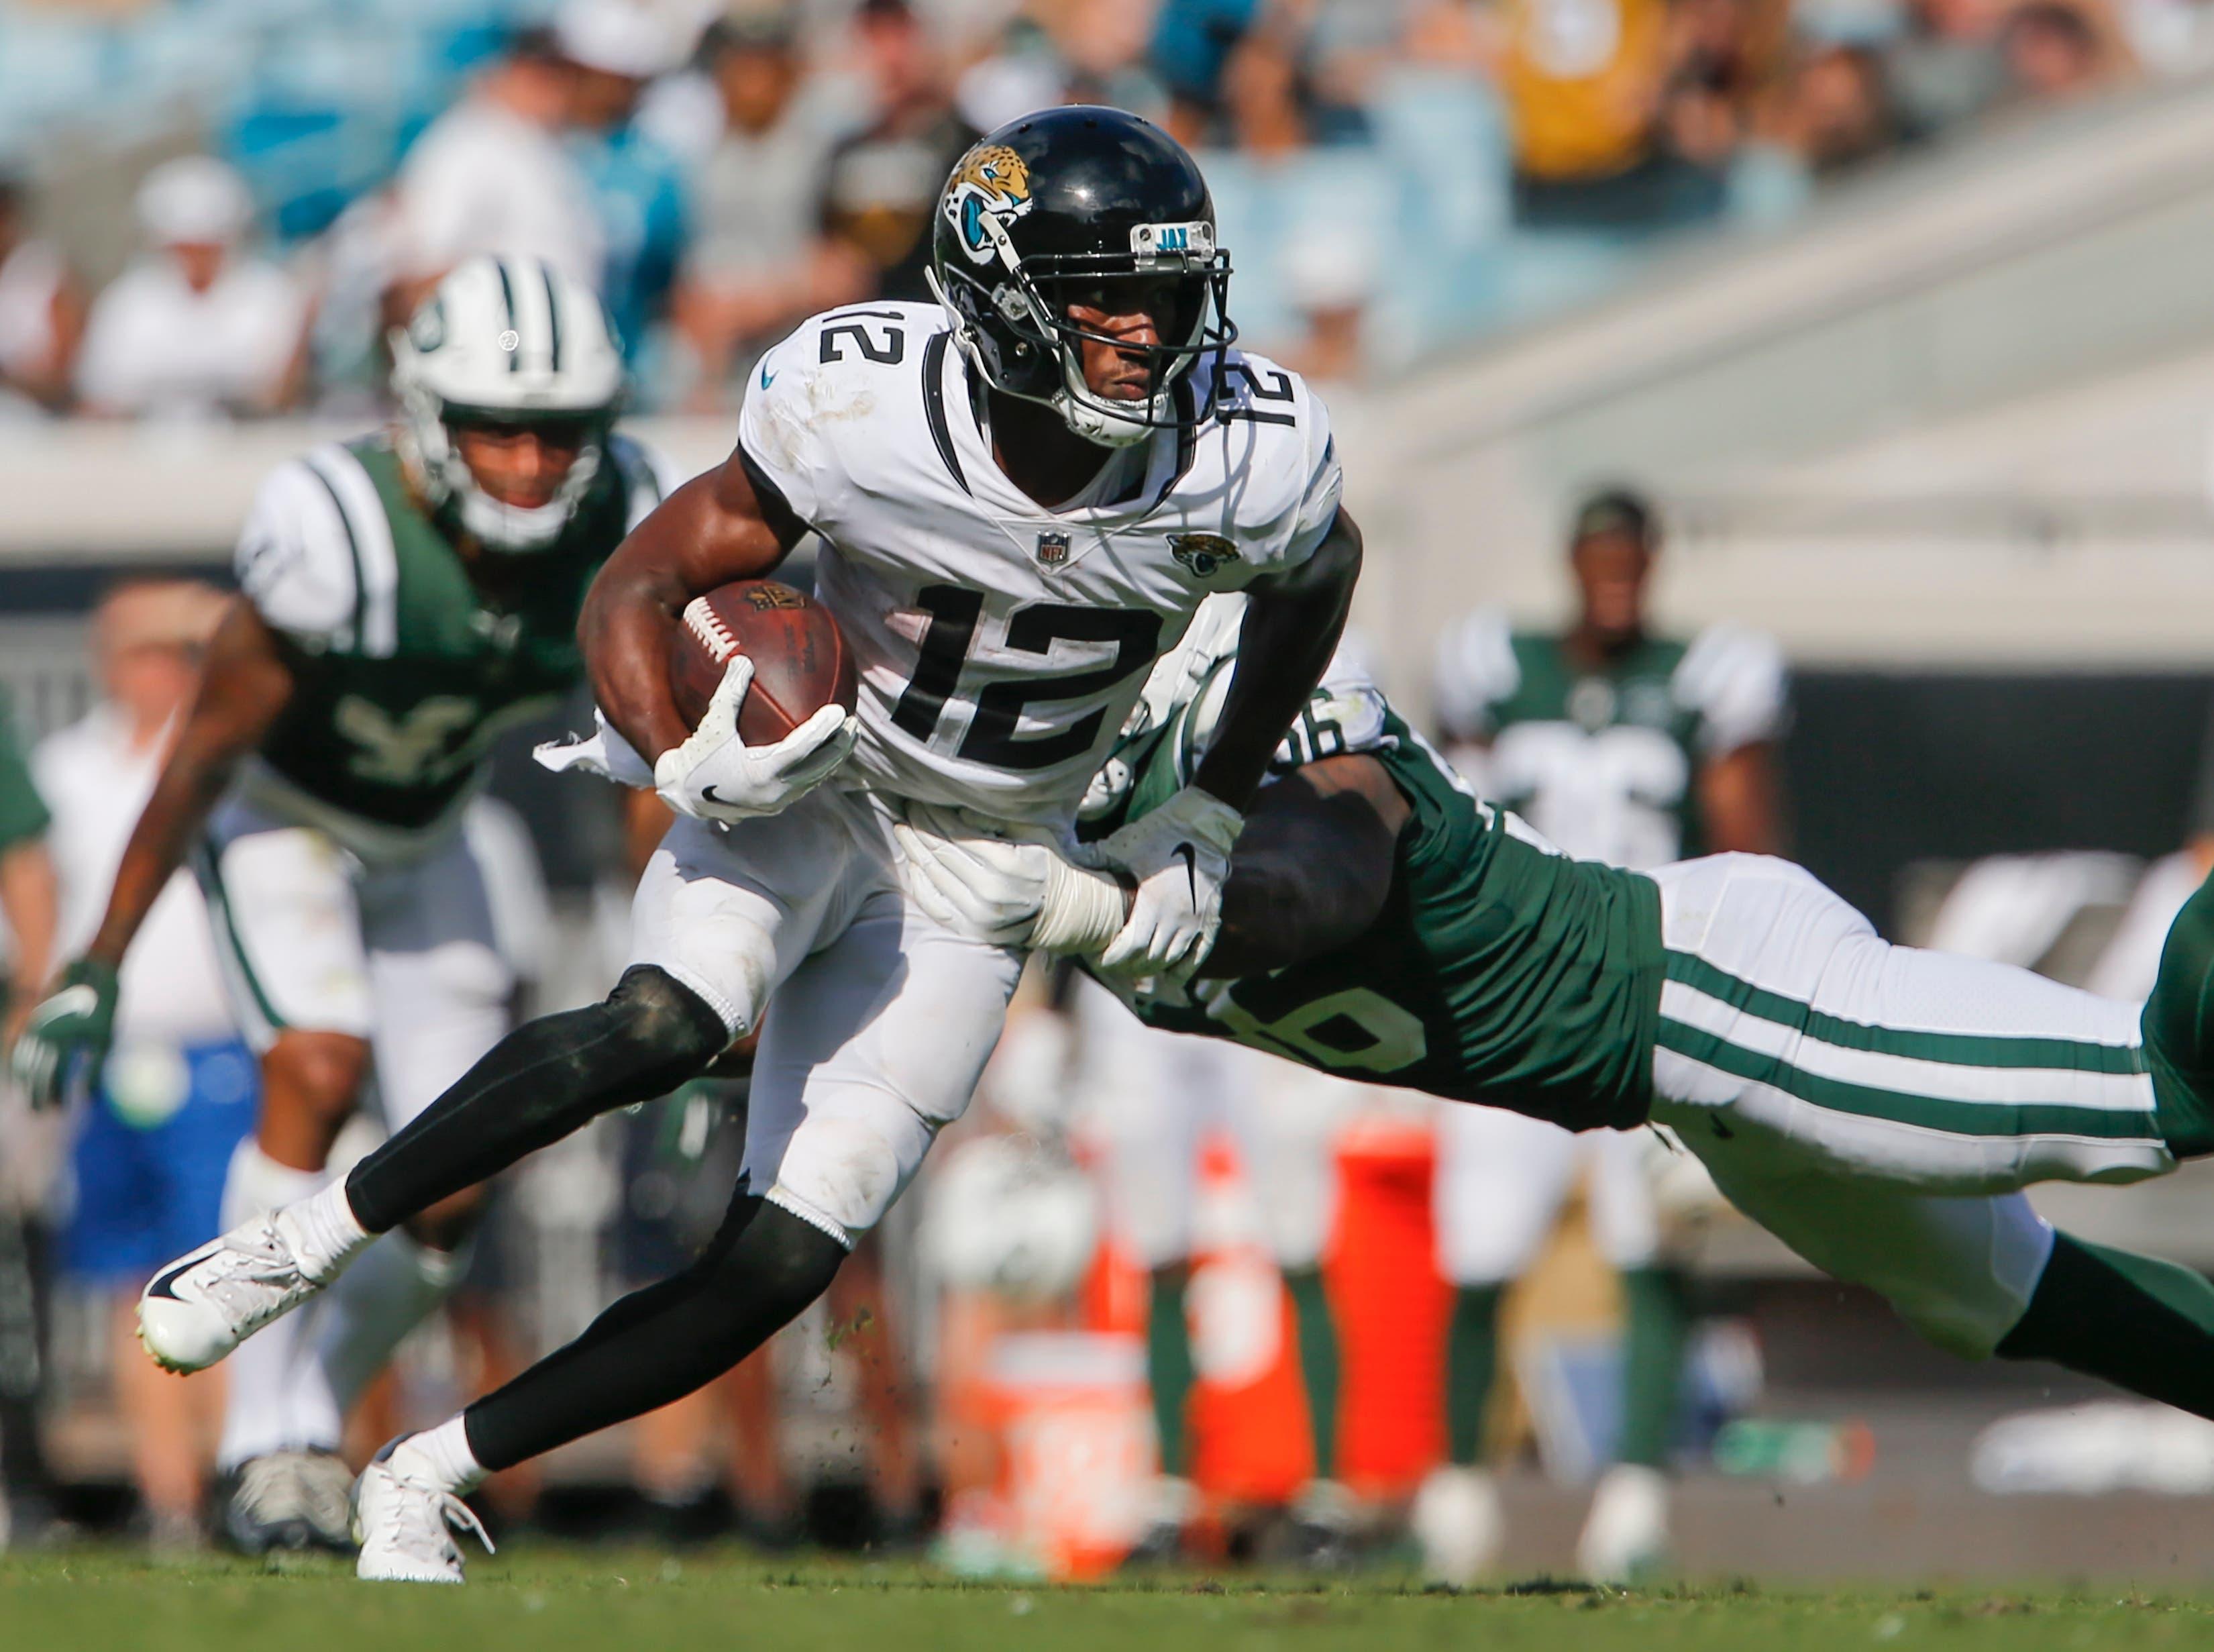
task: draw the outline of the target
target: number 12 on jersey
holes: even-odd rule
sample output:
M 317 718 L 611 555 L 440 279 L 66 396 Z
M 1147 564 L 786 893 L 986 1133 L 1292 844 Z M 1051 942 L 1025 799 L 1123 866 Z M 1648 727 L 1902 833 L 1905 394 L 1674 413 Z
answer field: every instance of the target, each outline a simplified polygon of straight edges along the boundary
M 975 709 L 956 755 L 959 759 L 1008 769 L 1031 770 L 1054 766 L 1089 751 L 1100 734 L 1106 707 L 1095 708 L 1058 731 L 1025 736 L 1017 734 L 1023 713 L 1033 702 L 1073 701 L 1104 694 L 1153 662 L 1158 648 L 1162 618 L 1151 610 L 1035 603 L 1016 609 L 1007 620 L 1004 646 L 1008 650 L 1044 657 L 1057 641 L 1112 643 L 1116 652 L 1107 664 L 1078 671 L 994 682 L 964 694 L 961 682 L 982 621 L 985 595 L 979 590 L 951 584 L 926 586 L 917 594 L 916 605 L 929 619 L 920 641 L 917 669 L 891 714 L 895 725 L 921 742 L 932 739 L 950 701 L 974 701 Z

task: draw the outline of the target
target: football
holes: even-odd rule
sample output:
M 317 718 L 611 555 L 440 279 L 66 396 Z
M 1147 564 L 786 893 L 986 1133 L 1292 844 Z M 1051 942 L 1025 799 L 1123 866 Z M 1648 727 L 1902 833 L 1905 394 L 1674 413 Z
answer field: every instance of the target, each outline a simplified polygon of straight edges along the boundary
M 747 744 L 774 744 L 824 706 L 835 702 L 851 711 L 857 701 L 857 673 L 853 656 L 832 616 L 807 594 L 777 581 L 750 579 L 731 582 L 694 599 L 683 610 L 670 646 L 670 676 L 674 704 L 688 725 L 697 728 L 731 661 L 741 653 L 755 662 L 755 675 L 738 713 L 738 731 Z

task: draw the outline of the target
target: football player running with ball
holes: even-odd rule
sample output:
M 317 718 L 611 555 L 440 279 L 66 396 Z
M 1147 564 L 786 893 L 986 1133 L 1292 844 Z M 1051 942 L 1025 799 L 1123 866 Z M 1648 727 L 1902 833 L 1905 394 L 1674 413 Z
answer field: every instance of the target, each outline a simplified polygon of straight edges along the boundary
M 1820 1269 L 1876 1291 L 1929 1340 L 1967 1357 L 2044 1358 L 2203 1416 L 2214 1416 L 2214 1284 L 2191 1270 L 2058 1233 L 2021 1191 L 2037 1181 L 2133 1183 L 2214 1151 L 2214 887 L 2205 884 L 2177 916 L 2143 1011 L 2006 965 L 1892 945 L 1802 868 L 1770 856 L 1724 853 L 1638 872 L 1568 858 L 1514 815 L 1486 804 L 1368 687 L 1335 667 L 1288 737 L 1237 841 L 1216 944 L 1195 979 L 1123 993 L 1147 1024 L 1235 1039 L 1324 1069 L 1513 1110 L 1575 1130 L 1666 1124 L 1700 1159 L 1729 1201 Z M 921 904 L 1011 943 L 1062 927 L 1067 867 L 1045 865 L 1046 850 L 953 831 L 902 830 Z M 1194 754 L 1208 751 L 1223 669 L 1197 651 L 1232 633 L 1203 615 L 1185 652 L 1158 667 L 1144 702 L 1157 713 L 1110 769 L 1128 798 L 1109 819 L 1123 833 L 1181 789 Z
M 728 462 L 679 490 L 633 533 L 592 589 L 582 627 L 609 771 L 650 780 L 680 817 L 645 871 L 634 906 L 633 964 L 605 1002 L 518 1029 L 339 1185 L 222 1237 L 164 1273 L 141 1307 L 149 1350 L 179 1369 L 203 1367 L 331 1280 L 370 1239 L 607 1110 L 665 1092 L 760 1021 L 743 1183 L 722 1230 L 692 1268 L 617 1303 L 575 1341 L 445 1423 L 386 1447 L 356 1490 L 362 1576 L 457 1582 L 463 1493 L 485 1474 L 668 1402 L 719 1376 L 822 1294 L 854 1241 L 897 1199 L 939 1129 L 964 1109 L 1032 946 L 1095 953 L 1115 976 L 1181 980 L 1214 944 L 1229 853 L 1272 752 L 1320 677 L 1341 627 L 1361 558 L 1323 408 L 1294 376 L 1233 350 L 1211 199 L 1190 156 L 1147 122 L 1109 108 L 1067 107 L 1025 118 L 983 139 L 954 169 L 936 217 L 933 272 L 944 303 L 855 306 L 816 317 L 761 359 Z M 672 706 L 668 647 L 687 604 L 727 581 L 767 574 L 809 529 L 822 535 L 816 588 L 861 664 L 858 712 L 826 706 L 774 747 L 746 747 L 734 722 L 752 667 L 737 660 L 696 731 Z M 1245 590 L 1245 648 L 1210 750 L 1173 797 L 1101 845 L 1102 871 L 1063 860 L 1075 810 L 1163 651 L 1175 645 L 1209 591 Z M 941 922 L 906 893 L 893 829 L 921 806 L 1037 849 L 1066 875 L 1055 923 L 1014 943 Z
M 233 1158 L 225 1190 L 226 1221 L 242 1223 L 310 1194 L 373 1067 L 387 1123 L 402 1127 L 509 1031 L 514 979 L 495 944 L 486 876 L 460 829 L 499 729 L 555 705 L 583 676 L 575 626 L 588 585 L 616 545 L 676 481 L 665 461 L 611 430 L 625 390 L 622 361 L 596 297 L 541 262 L 480 258 L 453 270 L 393 342 L 400 418 L 390 431 L 314 450 L 272 472 L 256 496 L 235 554 L 242 591 L 210 648 L 198 697 L 129 843 L 98 933 L 34 1014 L 13 1057 L 34 1100 L 49 1104 L 96 1071 L 111 1040 L 119 965 L 156 898 L 181 862 L 203 883 L 233 1006 L 259 1053 L 264 1090 L 257 1133 Z M 242 1548 L 349 1546 L 349 1472 L 336 1455 L 346 1412 L 400 1341 L 453 1286 L 478 1201 L 459 1191 L 425 1211 L 325 1304 L 264 1341 L 232 1373 L 220 1462 L 236 1477 L 225 1528 Z M 197 1288 L 230 1292 L 265 1263 L 253 1249 L 228 1253 Z M 151 1288 L 164 1301 L 179 1282 L 166 1272 Z

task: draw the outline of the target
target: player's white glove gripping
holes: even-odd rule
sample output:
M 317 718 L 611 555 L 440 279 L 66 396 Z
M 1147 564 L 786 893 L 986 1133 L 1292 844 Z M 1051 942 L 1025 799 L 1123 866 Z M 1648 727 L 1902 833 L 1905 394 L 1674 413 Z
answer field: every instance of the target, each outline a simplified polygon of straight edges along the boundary
M 1189 978 L 1210 952 L 1220 928 L 1222 888 L 1228 877 L 1231 850 L 1245 823 L 1242 813 L 1197 786 L 1186 785 L 1158 808 L 1111 834 L 1097 847 L 1101 860 L 1126 870 L 1137 885 L 1128 921 L 1099 955 L 1099 969 L 1109 976 L 1132 982 L 1150 977 Z
M 919 907 L 947 927 L 994 944 L 1053 951 L 1089 952 L 1104 945 L 1123 925 L 1129 899 L 1124 886 L 1111 874 L 1071 863 L 1052 842 L 1036 838 L 1009 839 L 953 810 L 911 802 L 906 820 L 893 826 L 903 860 L 902 884 Z
M 654 767 L 654 787 L 665 804 L 680 814 L 713 822 L 727 823 L 777 814 L 828 778 L 851 755 L 858 733 L 858 719 L 836 704 L 823 707 L 781 740 L 768 746 L 748 746 L 737 733 L 737 711 L 755 672 L 752 660 L 741 655 L 731 661 L 698 727 L 684 743 L 664 753 Z

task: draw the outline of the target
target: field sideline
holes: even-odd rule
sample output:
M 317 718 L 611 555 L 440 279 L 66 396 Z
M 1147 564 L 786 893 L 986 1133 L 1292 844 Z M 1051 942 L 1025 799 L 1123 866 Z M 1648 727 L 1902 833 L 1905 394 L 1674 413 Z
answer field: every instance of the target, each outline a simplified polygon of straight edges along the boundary
M 1083 1588 L 961 1584 L 915 1566 L 834 1560 L 770 1563 L 749 1557 L 534 1545 L 512 1558 L 479 1559 L 465 1589 L 358 1586 L 340 1563 L 297 1562 L 274 1571 L 229 1557 L 161 1563 L 102 1549 L 0 1557 L 0 1643 L 27 1652 L 230 1652 L 278 1647 L 291 1652 L 478 1652 L 512 1645 L 545 1652 L 651 1652 L 675 1647 L 765 1647 L 785 1652 L 908 1652 L 908 1649 L 1257 1652 L 1357 1646 L 1364 1652 L 1423 1649 L 2008 1649 L 2009 1652 L 2201 1646 L 2214 1639 L 2214 1598 L 2136 1594 L 2126 1589 L 1991 1591 L 1765 1590 L 1738 1585 L 1615 1593 L 1540 1585 L 1446 1596 L 1363 1581 L 1325 1584 L 1184 1578 Z

